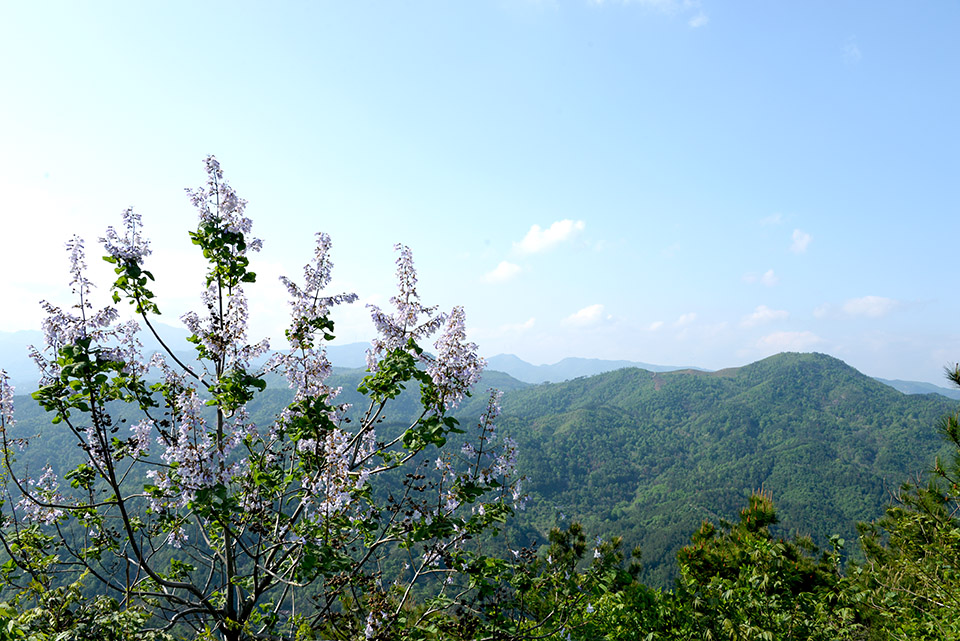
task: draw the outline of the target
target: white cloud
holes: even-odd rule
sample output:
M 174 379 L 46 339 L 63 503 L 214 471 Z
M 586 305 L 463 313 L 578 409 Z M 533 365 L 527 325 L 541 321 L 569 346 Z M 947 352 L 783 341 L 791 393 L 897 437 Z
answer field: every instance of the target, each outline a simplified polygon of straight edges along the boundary
M 496 268 L 483 276 L 483 281 L 490 283 L 494 283 L 503 282 L 512 279 L 522 271 L 520 266 L 503 260 Z
M 815 318 L 822 318 L 826 317 L 831 313 L 832 307 L 829 303 L 825 303 L 818 306 L 813 310 L 813 314 Z
M 804 253 L 812 240 L 812 236 L 809 234 L 799 229 L 795 229 L 792 236 L 792 243 L 790 249 L 793 253 L 799 254 Z
M 842 50 L 843 60 L 846 65 L 851 66 L 858 64 L 862 58 L 862 54 L 858 46 L 854 37 L 850 37 L 846 42 Z
M 758 282 L 768 287 L 772 287 L 779 283 L 779 277 L 777 277 L 773 269 L 769 269 L 762 275 L 758 276 L 754 273 L 748 273 L 743 276 L 743 281 L 752 284 Z
M 781 213 L 775 213 L 766 217 L 765 217 L 760 220 L 760 225 L 765 226 L 770 225 L 774 225 L 779 224 L 783 222 L 783 217 Z
M 649 331 L 653 332 L 658 330 L 664 326 L 664 322 L 662 321 L 656 321 L 651 323 L 648 327 L 648 331 Z
M 604 306 L 601 304 L 594 304 L 580 310 L 564 319 L 565 324 L 577 326 L 586 326 L 596 324 L 603 318 Z
M 526 322 L 517 324 L 510 324 L 504 325 L 500 328 L 503 333 L 522 333 L 532 328 L 535 323 L 535 318 L 531 317 Z
M 675 0 L 614 0 L 613 3 L 625 5 L 634 4 L 667 11 L 674 9 L 677 4 Z M 606 0 L 590 0 L 592 4 L 601 5 L 606 4 Z
M 696 318 L 696 313 L 691 312 L 683 314 L 674 322 L 674 326 L 680 327 L 688 325 L 692 323 Z
M 709 21 L 708 17 L 702 10 L 689 20 L 688 25 L 692 28 L 698 28 L 707 25 Z
M 534 224 L 523 239 L 513 246 L 523 253 L 536 253 L 547 250 L 560 243 L 569 240 L 585 228 L 585 222 L 566 219 L 554 222 L 548 229 L 543 229 L 538 225 Z
M 763 337 L 758 341 L 757 346 L 764 349 L 779 351 L 803 351 L 823 341 L 820 337 L 809 331 L 790 332 L 790 331 L 773 332 Z
M 784 310 L 773 310 L 764 305 L 758 305 L 754 312 L 743 317 L 740 324 L 743 327 L 753 327 L 773 321 L 785 319 L 789 316 L 788 312 Z
M 493 339 L 499 339 L 508 336 L 525 333 L 534 327 L 536 318 L 532 317 L 522 323 L 509 323 L 500 325 L 494 328 L 472 327 L 468 330 L 468 335 L 471 340 L 482 341 Z
M 661 250 L 661 255 L 670 258 L 674 256 L 681 250 L 682 246 L 680 243 L 675 243 Z
M 888 314 L 900 305 L 899 301 L 888 298 L 876 296 L 866 296 L 861 298 L 851 299 L 846 301 L 843 306 L 843 311 L 847 314 L 853 316 L 864 316 L 872 318 L 878 318 Z
M 606 4 L 628 6 L 639 6 L 673 16 L 687 12 L 698 11 L 688 22 L 690 27 L 697 28 L 706 25 L 709 19 L 704 12 L 700 10 L 701 4 L 698 0 L 589 0 L 590 4 L 601 6 Z

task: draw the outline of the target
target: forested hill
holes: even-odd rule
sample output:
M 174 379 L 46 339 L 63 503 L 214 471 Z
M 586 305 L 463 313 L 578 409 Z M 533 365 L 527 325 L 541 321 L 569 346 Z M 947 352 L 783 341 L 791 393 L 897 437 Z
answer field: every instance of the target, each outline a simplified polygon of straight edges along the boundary
M 832 532 L 843 535 L 855 550 L 855 521 L 878 518 L 889 500 L 889 492 L 916 473 L 927 469 L 942 445 L 936 426 L 941 416 L 957 408 L 957 403 L 938 395 L 906 396 L 829 356 L 818 354 L 781 354 L 744 367 L 710 373 L 695 371 L 656 373 L 638 369 L 627 369 L 553 385 L 542 385 L 518 390 L 505 396 L 503 425 L 520 443 L 520 465 L 530 478 L 531 503 L 525 516 L 541 532 L 557 522 L 559 513 L 581 519 L 593 533 L 625 535 L 628 544 L 642 543 L 649 584 L 667 584 L 674 570 L 673 555 L 704 518 L 734 518 L 751 491 L 762 487 L 773 494 L 785 530 L 811 534 L 822 543 Z

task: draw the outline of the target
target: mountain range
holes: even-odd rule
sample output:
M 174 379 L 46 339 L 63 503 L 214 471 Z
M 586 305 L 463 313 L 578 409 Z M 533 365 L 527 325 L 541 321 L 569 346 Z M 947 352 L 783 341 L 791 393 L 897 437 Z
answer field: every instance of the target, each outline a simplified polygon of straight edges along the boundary
M 626 368 L 638 368 L 653 372 L 664 372 L 685 370 L 710 371 L 694 366 L 668 366 L 635 361 L 569 357 L 552 364 L 533 365 L 512 354 L 498 354 L 487 359 L 487 369 L 508 374 L 519 381 L 532 384 L 566 381 L 582 377 L 595 375 Z M 0 369 L 5 369 L 13 384 L 22 394 L 36 389 L 37 369 L 27 355 L 28 345 L 43 346 L 43 333 L 34 329 L 14 332 L 0 332 Z M 327 356 L 336 368 L 365 369 L 368 343 L 359 342 L 342 345 L 326 345 Z M 960 400 L 960 391 L 924 382 L 876 378 L 881 382 L 905 394 L 923 394 L 934 393 Z M 179 357 L 193 359 L 193 354 L 185 340 L 189 333 L 184 328 L 171 326 L 160 323 L 158 327 L 171 345 L 184 346 L 186 350 L 175 350 Z M 160 344 L 148 332 L 141 336 L 146 354 L 161 350 Z
M 810 534 L 821 546 L 832 533 L 856 541 L 855 522 L 879 518 L 899 484 L 931 468 L 935 455 L 947 454 L 937 430 L 941 417 L 960 408 L 960 404 L 939 394 L 905 395 L 826 354 L 780 354 L 746 366 L 711 372 L 690 369 L 662 372 L 629 367 L 558 383 L 528 384 L 501 372 L 487 371 L 477 389 L 493 386 L 504 390 L 500 430 L 518 441 L 518 467 L 527 478 L 528 507 L 512 520 L 508 533 L 515 546 L 545 541 L 549 528 L 579 519 L 595 537 L 624 536 L 627 548 L 642 546 L 646 584 L 668 586 L 675 574 L 674 555 L 703 520 L 734 519 L 752 491 L 762 489 L 772 494 L 781 515 L 781 532 Z M 42 435 L 17 461 L 35 470 L 50 461 L 61 475 L 69 464 L 64 452 L 77 454 L 66 432 L 53 426 L 30 398 L 17 398 L 18 431 Z M 249 404 L 254 422 L 268 422 L 290 401 L 290 391 L 277 380 Z M 417 391 L 414 384 L 386 411 L 381 428 L 386 432 L 400 430 L 418 415 Z M 364 370 L 337 368 L 329 383 L 343 388 L 339 401 L 353 403 L 359 412 L 363 399 L 356 391 Z M 479 391 L 458 409 L 462 427 L 469 427 L 485 409 L 485 395 Z
M 553 364 L 533 365 L 512 354 L 500 354 L 486 359 L 488 369 L 504 372 L 519 380 L 534 384 L 550 382 L 560 382 L 586 376 L 590 376 L 625 368 L 639 368 L 654 372 L 663 372 L 687 369 L 696 370 L 701 369 L 689 366 L 667 366 L 623 360 L 608 360 L 570 357 Z

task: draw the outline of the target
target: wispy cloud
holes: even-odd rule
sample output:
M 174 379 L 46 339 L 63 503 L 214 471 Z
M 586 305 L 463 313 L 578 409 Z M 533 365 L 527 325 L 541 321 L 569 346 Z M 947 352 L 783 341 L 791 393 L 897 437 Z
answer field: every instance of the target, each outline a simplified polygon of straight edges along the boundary
M 654 321 L 649 325 L 647 329 L 652 332 L 658 330 L 664 326 L 664 322 L 662 321 Z
M 679 4 L 674 0 L 590 0 L 591 4 L 599 5 L 608 4 L 635 5 L 648 7 L 667 11 L 675 9 Z
M 758 341 L 757 346 L 766 350 L 785 351 L 803 351 L 817 344 L 823 342 L 821 338 L 815 334 L 809 331 L 783 331 L 771 333 L 763 337 Z
M 524 253 L 536 253 L 544 251 L 572 238 L 585 228 L 585 223 L 581 220 L 576 221 L 565 219 L 553 223 L 549 228 L 543 229 L 538 225 L 534 224 L 520 242 L 514 244 L 515 248 Z
M 743 280 L 748 283 L 759 283 L 768 287 L 772 287 L 779 283 L 779 277 L 777 277 L 773 269 L 770 269 L 758 277 L 755 273 L 748 273 L 743 276 Z
M 698 314 L 691 312 L 680 315 L 674 323 L 674 326 L 678 327 L 682 327 L 691 324 L 696 318 Z
M 520 266 L 503 260 L 496 268 L 483 276 L 483 281 L 490 283 L 496 283 L 508 281 L 518 275 L 522 270 Z
M 742 327 L 749 328 L 764 324 L 777 320 L 782 320 L 788 318 L 789 314 L 786 310 L 773 310 L 764 305 L 760 305 L 755 308 L 754 312 L 743 317 L 740 324 Z
M 601 304 L 595 304 L 584 308 L 565 318 L 563 322 L 568 325 L 581 326 L 586 326 L 593 325 L 604 319 L 604 306 Z
M 843 306 L 844 313 L 853 316 L 864 316 L 872 318 L 877 318 L 885 316 L 901 305 L 899 301 L 888 298 L 876 296 L 866 296 L 860 298 L 850 299 L 845 302 Z
M 472 327 L 469 332 L 470 340 L 477 340 L 498 339 L 507 336 L 512 336 L 527 332 L 535 326 L 535 318 L 531 317 L 526 321 L 522 323 L 508 323 L 500 325 L 495 328 Z
M 856 38 L 851 36 L 844 45 L 842 51 L 843 62 L 848 66 L 854 66 L 858 64 L 862 58 L 862 53 L 856 41 Z
M 688 21 L 688 25 L 692 28 L 698 28 L 704 26 L 708 24 L 709 20 L 708 16 L 702 11 L 700 11 Z
M 812 240 L 812 236 L 809 234 L 799 229 L 794 229 L 792 236 L 792 243 L 789 250 L 797 254 L 805 253 Z
M 761 226 L 764 226 L 780 224 L 783 222 L 783 215 L 780 213 L 775 213 L 761 219 L 759 222 Z
M 673 15 L 697 11 L 688 21 L 688 25 L 692 28 L 699 28 L 709 23 L 709 18 L 701 9 L 701 4 L 699 0 L 589 0 L 590 4 L 598 6 L 608 5 L 637 6 L 661 12 L 669 15 Z
M 681 243 L 677 242 L 661 250 L 661 255 L 665 257 L 670 258 L 674 257 L 682 248 Z
M 500 328 L 503 333 L 521 333 L 530 330 L 535 324 L 535 318 L 533 316 L 523 323 L 513 324 L 508 324 L 504 325 Z

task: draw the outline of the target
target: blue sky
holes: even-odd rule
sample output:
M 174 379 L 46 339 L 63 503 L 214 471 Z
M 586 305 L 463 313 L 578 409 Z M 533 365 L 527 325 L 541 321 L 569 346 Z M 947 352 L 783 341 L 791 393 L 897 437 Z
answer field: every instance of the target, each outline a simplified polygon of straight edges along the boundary
M 394 242 L 414 250 L 424 302 L 465 306 L 472 336 L 486 356 L 508 351 L 536 364 L 579 355 L 718 368 L 744 364 L 783 350 L 827 352 L 874 376 L 942 382 L 942 367 L 960 360 L 960 319 L 954 258 L 958 232 L 960 5 L 950 2 L 779 2 L 524 0 L 461 2 L 0 2 L 0 301 L 0 332 L 38 327 L 40 298 L 69 305 L 63 244 L 74 232 L 86 237 L 96 275 L 109 276 L 97 262 L 96 238 L 131 204 L 141 213 L 156 250 L 151 262 L 167 323 L 199 300 L 198 259 L 185 233 L 196 221 L 182 188 L 203 183 L 203 156 L 216 154 L 265 242 L 252 295 L 255 332 L 280 337 L 285 297 L 276 276 L 297 273 L 309 256 L 316 230 L 332 234 L 337 291 L 355 291 L 362 300 L 335 316 L 343 343 L 370 339 L 365 303 L 384 304 L 393 291 Z

